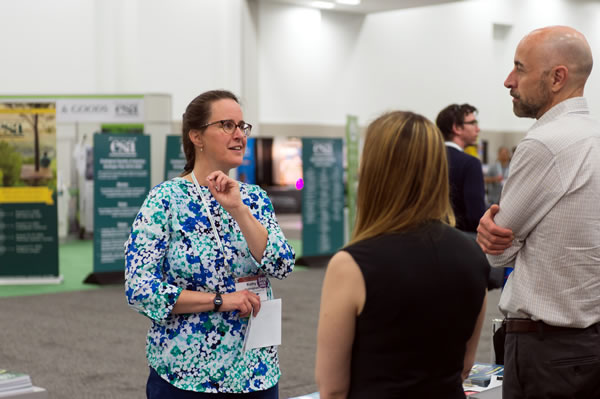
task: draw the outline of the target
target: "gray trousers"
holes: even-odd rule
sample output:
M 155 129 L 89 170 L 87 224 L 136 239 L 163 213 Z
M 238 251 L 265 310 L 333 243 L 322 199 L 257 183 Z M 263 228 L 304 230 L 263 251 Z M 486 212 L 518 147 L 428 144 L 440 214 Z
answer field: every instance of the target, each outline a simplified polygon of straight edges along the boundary
M 559 399 L 563 398 L 576 399 L 595 399 L 600 398 L 600 322 L 585 329 L 573 329 L 569 331 L 524 333 L 507 333 L 505 344 L 505 366 L 503 382 L 503 399 Z

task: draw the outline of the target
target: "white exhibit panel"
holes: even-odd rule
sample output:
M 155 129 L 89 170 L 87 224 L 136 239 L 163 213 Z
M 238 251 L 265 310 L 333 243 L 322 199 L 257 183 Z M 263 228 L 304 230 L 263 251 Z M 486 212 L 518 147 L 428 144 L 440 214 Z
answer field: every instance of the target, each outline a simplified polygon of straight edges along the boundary
M 144 98 L 140 96 L 129 98 L 60 98 L 56 100 L 57 111 L 56 111 L 57 123 L 80 122 L 126 123 L 144 123 Z
M 164 177 L 166 136 L 174 133 L 172 130 L 171 116 L 172 110 L 171 97 L 167 95 L 150 94 L 144 96 L 144 103 L 147 111 L 145 116 L 144 129 L 145 134 L 150 135 L 151 165 L 151 187 L 163 182 Z

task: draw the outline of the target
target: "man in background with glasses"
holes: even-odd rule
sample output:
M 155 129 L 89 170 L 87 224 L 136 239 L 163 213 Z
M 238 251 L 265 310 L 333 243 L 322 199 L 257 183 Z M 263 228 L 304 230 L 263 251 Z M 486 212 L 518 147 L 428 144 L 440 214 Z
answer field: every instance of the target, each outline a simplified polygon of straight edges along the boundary
M 449 168 L 450 190 L 450 197 L 453 210 L 456 217 L 456 228 L 469 233 L 475 237 L 479 220 L 486 210 L 484 181 L 481 162 L 476 158 L 463 152 L 466 146 L 475 144 L 480 130 L 476 117 L 477 109 L 473 106 L 465 103 L 461 105 L 453 104 L 443 109 L 437 116 L 436 123 L 445 138 Z
M 476 117 L 477 109 L 471 105 L 466 103 L 461 105 L 452 104 L 443 109 L 437 116 L 436 123 L 445 140 L 449 169 L 450 197 L 451 203 L 456 219 L 456 227 L 475 239 L 478 224 L 486 209 L 484 180 L 482 166 L 479 159 L 464 152 L 466 146 L 476 144 L 477 138 L 480 131 Z M 488 284 L 488 291 L 502 286 L 504 272 L 503 269 L 491 269 Z
M 456 228 L 463 231 L 474 239 L 477 237 L 477 226 L 486 209 L 485 200 L 485 189 L 481 161 L 473 156 L 468 154 L 464 151 L 466 146 L 476 144 L 479 133 L 479 125 L 476 118 L 477 110 L 474 106 L 465 103 L 461 105 L 452 104 L 440 111 L 435 122 L 442 133 L 446 142 L 446 154 L 448 158 L 448 175 L 450 179 L 450 202 L 456 218 Z M 488 281 L 488 290 L 502 287 L 505 272 L 501 269 L 491 269 Z

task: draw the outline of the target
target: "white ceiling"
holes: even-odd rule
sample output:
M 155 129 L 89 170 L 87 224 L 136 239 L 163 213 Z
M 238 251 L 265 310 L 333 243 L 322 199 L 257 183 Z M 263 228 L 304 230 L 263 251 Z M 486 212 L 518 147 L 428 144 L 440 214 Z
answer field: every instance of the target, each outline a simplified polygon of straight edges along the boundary
M 360 4 L 356 6 L 350 6 L 335 3 L 335 8 L 331 9 L 331 11 L 340 11 L 364 14 L 387 11 L 401 9 L 419 7 L 447 3 L 460 1 L 464 0 L 361 0 Z M 262 0 L 267 1 L 292 4 L 308 7 L 311 7 L 310 4 L 313 0 Z M 325 0 L 329 2 L 335 2 L 335 0 Z

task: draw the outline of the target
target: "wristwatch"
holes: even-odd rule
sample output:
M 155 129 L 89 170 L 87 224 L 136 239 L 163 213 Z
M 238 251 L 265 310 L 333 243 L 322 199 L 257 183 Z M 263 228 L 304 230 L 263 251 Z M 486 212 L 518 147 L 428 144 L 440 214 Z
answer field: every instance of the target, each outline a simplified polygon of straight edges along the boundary
M 220 307 L 223 303 L 223 300 L 221 294 L 217 292 L 213 301 L 214 307 L 213 311 L 216 312 L 218 311 Z

